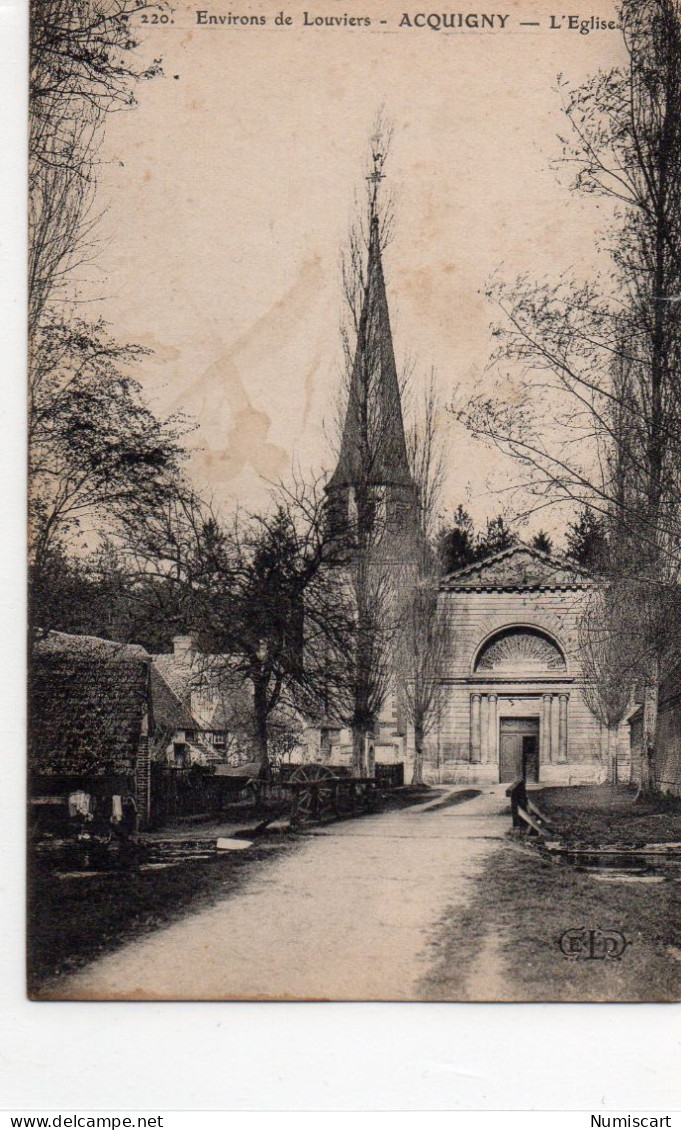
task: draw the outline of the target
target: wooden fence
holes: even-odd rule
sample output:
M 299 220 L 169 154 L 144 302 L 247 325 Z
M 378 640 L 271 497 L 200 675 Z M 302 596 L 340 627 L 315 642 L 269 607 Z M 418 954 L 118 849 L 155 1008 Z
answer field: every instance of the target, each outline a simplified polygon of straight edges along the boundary
M 224 777 L 190 769 L 177 769 L 152 763 L 150 827 L 158 828 L 177 819 L 212 815 L 219 816 L 229 809 L 254 807 L 264 815 L 273 814 L 288 817 L 295 824 L 327 818 L 346 816 L 378 810 L 381 793 L 404 783 L 403 765 L 376 766 L 376 776 L 371 778 L 356 778 L 343 768 L 333 768 L 330 775 L 317 781 L 294 781 L 286 770 L 272 780 L 257 780 L 246 776 Z
M 252 803 L 256 799 L 254 786 L 251 777 L 217 776 L 190 769 L 177 769 L 152 763 L 151 768 L 150 827 L 159 827 L 178 818 L 213 814 L 220 815 L 231 805 Z
M 375 768 L 375 778 L 380 789 L 390 789 L 404 786 L 404 763 L 386 764 L 376 763 Z

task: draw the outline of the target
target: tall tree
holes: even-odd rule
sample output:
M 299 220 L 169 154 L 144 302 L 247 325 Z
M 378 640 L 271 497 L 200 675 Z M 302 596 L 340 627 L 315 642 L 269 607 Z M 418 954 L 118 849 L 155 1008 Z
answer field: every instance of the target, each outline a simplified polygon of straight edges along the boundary
M 393 650 L 397 625 L 396 582 L 397 568 L 411 552 L 418 530 L 418 497 L 409 463 L 401 403 L 401 387 L 395 359 L 381 255 L 393 229 L 390 202 L 381 188 L 391 132 L 379 118 L 372 138 L 366 206 L 360 209 L 342 265 L 346 318 L 343 328 L 345 363 L 343 416 L 338 464 L 328 483 L 329 521 L 347 550 L 343 579 L 338 582 L 348 594 L 355 616 L 354 638 L 347 654 L 349 701 L 337 704 L 341 720 L 352 729 L 354 771 L 364 776 L 368 769 L 367 751 L 374 737 L 382 708 L 394 681 Z
M 551 537 L 544 531 L 540 530 L 532 539 L 532 546 L 539 551 L 549 555 L 552 553 L 553 545 Z
M 443 420 L 445 416 L 445 409 L 436 388 L 435 371 L 431 370 L 430 374 L 414 407 L 414 418 L 407 432 L 407 457 L 413 480 L 417 490 L 417 504 L 418 524 L 421 536 L 431 547 L 435 547 L 439 536 L 438 525 L 440 506 L 446 470 L 446 457 L 447 451 L 443 434 Z M 464 513 L 460 505 L 458 513 Z
M 654 751 L 661 656 L 648 634 L 656 622 L 660 587 L 676 587 L 681 560 L 680 490 L 681 482 L 681 364 L 681 87 L 681 15 L 675 0 L 622 0 L 620 12 L 626 64 L 599 73 L 573 91 L 564 86 L 564 111 L 571 130 L 563 140 L 563 160 L 576 170 L 574 189 L 609 201 L 613 218 L 605 239 L 611 265 L 599 278 L 586 284 L 566 276 L 556 284 L 534 285 L 527 279 L 491 290 L 503 313 L 496 364 L 513 367 L 514 401 L 501 407 L 483 394 L 473 398 L 461 415 L 475 433 L 500 445 L 525 468 L 520 484 L 537 495 L 538 505 L 575 500 L 604 516 L 637 550 L 626 566 L 631 590 L 636 589 L 640 637 L 637 654 L 647 657 L 640 675 L 645 683 L 644 746 Z M 546 395 L 552 396 L 550 420 L 545 412 Z
M 442 524 L 436 536 L 436 545 L 443 573 L 449 573 L 511 547 L 517 543 L 517 537 L 502 514 L 487 520 L 485 531 L 476 531 L 473 519 L 460 503 L 451 520 Z
M 578 642 L 583 675 L 582 694 L 590 711 L 606 730 L 608 736 L 607 773 L 612 785 L 617 784 L 617 736 L 619 727 L 633 701 L 633 688 L 637 672 L 636 639 L 631 630 L 634 618 L 627 592 L 613 579 L 592 593 L 579 621 L 578 630 Z
M 419 417 L 408 434 L 409 461 L 417 491 L 418 534 L 411 554 L 398 573 L 398 622 L 395 651 L 396 691 L 404 716 L 413 729 L 414 753 L 412 785 L 424 784 L 424 750 L 427 737 L 439 721 L 444 693 L 443 677 L 450 641 L 450 624 L 439 602 L 442 545 L 437 527 L 445 470 L 446 452 L 441 426 L 442 409 L 432 374 L 424 390 Z M 465 513 L 460 505 L 456 514 L 465 522 Z
M 160 4 L 149 5 L 142 0 L 32 0 L 30 8 L 29 89 L 29 333 L 35 333 L 48 302 L 62 298 L 72 272 L 93 254 L 94 229 L 97 221 L 95 202 L 99 154 L 107 115 L 135 105 L 135 89 L 138 83 L 160 73 L 160 59 L 140 67 L 135 50 L 140 45 L 131 26 L 131 18 Z
M 159 59 L 140 66 L 132 18 L 153 7 L 142 0 L 32 0 L 30 47 L 29 286 L 29 505 L 32 583 L 44 591 L 47 575 L 84 523 L 100 532 L 115 518 L 143 522 L 148 513 L 164 503 L 181 459 L 179 439 L 184 429 L 179 420 L 156 421 L 130 371 L 147 353 L 139 347 L 119 344 L 101 319 L 87 320 L 79 303 L 78 281 L 82 267 L 95 256 L 98 216 L 96 196 L 101 146 L 108 115 L 134 106 L 136 85 L 160 73 Z
M 568 524 L 566 534 L 567 556 L 579 565 L 588 570 L 600 571 L 605 569 L 607 561 L 607 550 L 606 523 L 604 518 L 585 506 L 580 511 L 576 519 Z
M 512 547 L 518 539 L 502 514 L 487 520 L 485 533 L 479 536 L 477 546 L 478 559 L 495 554 Z
M 406 577 L 400 603 L 396 653 L 396 664 L 399 681 L 399 693 L 407 719 L 413 728 L 414 738 L 414 759 L 411 784 L 423 785 L 424 755 L 425 739 L 440 720 L 444 691 L 443 677 L 450 648 L 450 625 L 439 603 L 439 578 L 430 557 L 418 572 Z
M 436 540 L 438 554 L 442 573 L 447 574 L 474 562 L 477 558 L 476 537 L 473 519 L 463 506 L 459 504 L 451 520 L 443 522 L 438 532 Z
M 57 541 L 65 544 L 86 518 L 100 526 L 107 517 L 117 517 L 132 522 L 145 520 L 145 515 L 163 502 L 183 459 L 179 440 L 186 426 L 179 418 L 159 422 L 144 403 L 141 387 L 129 370 L 147 352 L 139 347 L 120 346 L 111 338 L 102 322 L 93 325 L 76 318 L 69 323 L 44 320 L 38 333 L 40 348 L 34 360 L 29 387 L 29 453 L 32 556 L 36 568 Z

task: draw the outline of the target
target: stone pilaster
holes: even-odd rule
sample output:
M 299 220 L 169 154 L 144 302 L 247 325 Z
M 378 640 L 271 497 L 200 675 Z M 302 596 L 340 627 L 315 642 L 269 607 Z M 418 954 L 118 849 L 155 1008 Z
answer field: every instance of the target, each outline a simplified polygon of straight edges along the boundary
M 488 714 L 488 721 L 487 760 L 491 763 L 498 763 L 499 756 L 498 745 L 498 699 L 496 694 L 490 694 L 488 697 L 489 701 Z
M 470 739 L 470 760 L 475 763 L 479 763 L 481 759 L 481 696 L 478 692 L 471 695 L 471 716 Z
M 551 693 L 542 695 L 542 711 L 540 741 L 540 761 L 543 763 L 549 763 L 553 760 L 552 741 L 552 724 L 551 719 L 552 697 Z
M 489 760 L 489 695 L 483 694 L 481 698 L 481 762 L 486 764 Z
M 567 762 L 568 721 L 568 700 L 569 696 L 566 694 L 559 694 L 559 701 L 558 744 L 558 755 L 557 759 L 559 763 L 563 763 Z

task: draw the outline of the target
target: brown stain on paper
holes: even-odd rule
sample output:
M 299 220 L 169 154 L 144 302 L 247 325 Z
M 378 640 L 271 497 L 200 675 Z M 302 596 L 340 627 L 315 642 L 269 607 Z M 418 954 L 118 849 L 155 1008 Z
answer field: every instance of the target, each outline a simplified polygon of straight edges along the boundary
M 203 373 L 172 405 L 173 410 L 187 412 L 201 421 L 202 448 L 195 457 L 203 474 L 209 475 L 212 482 L 226 484 L 231 482 L 248 466 L 265 479 L 274 481 L 286 473 L 292 452 L 270 440 L 271 415 L 256 403 L 246 384 L 249 372 L 282 352 L 292 331 L 308 314 L 310 303 L 322 281 L 321 260 L 317 255 L 304 263 L 293 286 L 279 299 L 243 334 L 208 366 Z M 303 418 L 309 414 L 318 362 L 317 357 L 305 374 L 298 377 L 304 391 Z M 297 375 L 282 372 L 281 379 L 293 383 Z

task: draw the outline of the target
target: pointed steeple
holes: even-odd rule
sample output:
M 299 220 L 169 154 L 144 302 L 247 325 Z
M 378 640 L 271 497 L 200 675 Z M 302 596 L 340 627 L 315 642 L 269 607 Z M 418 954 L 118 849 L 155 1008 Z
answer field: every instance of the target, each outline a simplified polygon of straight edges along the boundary
M 415 488 L 408 461 L 399 387 L 394 352 L 387 297 L 382 265 L 378 217 L 374 214 L 371 220 L 367 274 L 339 458 L 337 467 L 326 489 L 331 492 L 340 488 L 351 488 L 362 484 L 368 487 L 399 487 L 414 492 Z

